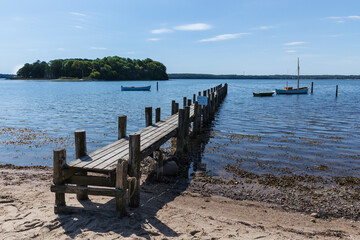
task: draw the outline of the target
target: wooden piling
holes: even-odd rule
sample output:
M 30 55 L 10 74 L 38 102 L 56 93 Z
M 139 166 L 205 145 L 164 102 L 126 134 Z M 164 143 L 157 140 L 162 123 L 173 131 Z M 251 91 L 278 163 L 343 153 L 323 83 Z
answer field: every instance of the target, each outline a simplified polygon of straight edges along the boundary
M 86 131 L 84 130 L 78 130 L 74 132 L 75 138 L 75 153 L 76 159 L 86 156 L 87 149 L 86 146 Z M 87 200 L 88 198 L 88 194 L 87 196 L 86 190 L 80 190 L 77 194 L 77 199 L 80 200 Z M 81 171 L 76 175 L 81 176 L 87 176 L 87 172 L 85 171 Z M 78 184 L 77 186 L 83 187 L 87 187 L 87 185 Z
M 145 107 L 145 123 L 146 127 L 151 126 L 152 124 L 152 107 Z
M 171 111 L 171 115 L 175 114 L 176 112 L 175 111 L 175 107 L 176 103 L 175 100 L 172 100 Z
M 311 94 L 313 94 L 313 81 L 311 84 Z
M 160 108 L 156 108 L 156 109 L 155 113 L 156 111 L 155 122 L 159 122 L 161 118 L 161 109 Z
M 156 151 L 155 154 L 157 161 L 158 164 L 157 169 L 157 179 L 158 181 L 162 181 L 163 175 L 163 155 L 161 151 Z
M 183 97 L 183 107 L 184 109 L 187 105 L 187 98 L 185 97 Z
M 175 103 L 175 113 L 178 113 L 179 109 L 179 103 Z
M 336 85 L 336 97 L 338 97 L 338 85 Z
M 194 114 L 193 131 L 193 137 L 197 136 L 199 134 L 200 130 L 199 124 L 201 119 L 201 115 L 198 113 L 200 113 L 199 110 L 199 106 L 197 101 L 195 101 L 194 104 Z
M 159 86 L 158 81 L 157 83 L 157 92 L 159 88 Z
M 192 100 L 190 99 L 188 99 L 187 104 L 187 106 L 191 106 L 192 104 Z
M 187 106 L 184 108 L 185 112 L 185 131 L 184 136 L 186 139 L 189 135 L 190 119 L 189 120 L 190 114 L 190 106 Z
M 126 191 L 128 183 L 127 180 L 128 165 L 127 162 L 120 159 L 119 159 L 117 164 L 116 171 L 116 189 L 120 189 L 124 191 Z M 121 216 L 125 216 L 127 215 L 126 210 L 126 194 L 125 194 L 121 197 L 116 197 L 116 210 L 119 211 Z
M 177 157 L 181 158 L 183 154 L 184 148 L 184 142 L 185 124 L 185 110 L 183 109 L 179 109 L 178 122 L 177 140 L 176 147 L 176 153 Z
M 125 115 L 121 115 L 119 116 L 118 117 L 118 140 L 120 140 L 122 138 L 126 137 L 127 125 L 127 116 Z
M 63 167 L 65 166 L 66 162 L 66 150 L 63 148 L 53 149 L 53 183 L 56 185 L 61 185 L 64 183 L 64 179 L 62 173 Z M 58 213 L 57 207 L 64 206 L 66 205 L 65 198 L 65 193 L 57 193 L 56 191 L 55 196 L 55 204 L 54 213 Z
M 136 179 L 135 183 L 132 180 L 130 189 L 132 190 L 130 198 L 129 205 L 131 207 L 138 207 L 140 204 L 140 160 L 141 162 L 140 155 L 140 134 L 130 134 L 129 137 L 129 162 L 128 173 L 130 177 L 135 177 Z
M 196 100 L 196 94 L 193 94 L 193 104 Z

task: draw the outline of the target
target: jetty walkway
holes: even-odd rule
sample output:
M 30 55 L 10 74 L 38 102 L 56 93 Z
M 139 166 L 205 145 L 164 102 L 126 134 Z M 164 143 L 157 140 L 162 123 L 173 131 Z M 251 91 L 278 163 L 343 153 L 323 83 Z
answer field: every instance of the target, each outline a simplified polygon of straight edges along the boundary
M 76 159 L 66 164 L 66 150 L 62 148 L 54 149 L 53 176 L 53 184 L 50 191 L 55 192 L 55 213 L 81 211 L 85 209 L 66 206 L 65 194 L 77 194 L 77 200 L 87 200 L 89 195 L 111 196 L 116 198 L 116 209 L 122 217 L 126 215 L 126 194 L 129 199 L 129 206 L 136 207 L 140 205 L 140 162 L 146 157 L 156 152 L 157 170 L 157 178 L 161 181 L 163 166 L 163 155 L 158 148 L 171 138 L 176 137 L 176 155 L 180 160 L 189 138 L 195 138 L 201 131 L 202 127 L 210 121 L 226 96 L 228 85 L 221 85 L 205 90 L 202 97 L 206 97 L 207 105 L 199 105 L 196 94 L 193 95 L 193 100 L 183 97 L 183 109 L 179 109 L 179 104 L 172 100 L 172 116 L 160 121 L 160 108 L 155 109 L 155 123 L 152 122 L 152 107 L 145 107 L 145 128 L 126 137 L 127 116 L 123 115 L 118 117 L 118 140 L 87 155 L 86 144 L 86 132 L 82 130 L 75 131 L 75 151 Z M 201 91 L 197 94 L 201 97 Z

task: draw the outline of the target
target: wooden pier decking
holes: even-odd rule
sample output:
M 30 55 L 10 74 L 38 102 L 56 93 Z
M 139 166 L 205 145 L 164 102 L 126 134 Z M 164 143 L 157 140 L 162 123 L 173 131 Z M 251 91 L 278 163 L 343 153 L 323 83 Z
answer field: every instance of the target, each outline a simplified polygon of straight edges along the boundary
M 66 163 L 66 149 L 54 149 L 54 172 L 53 179 L 54 185 L 51 186 L 51 191 L 55 192 L 55 212 L 68 211 L 76 211 L 75 208 L 66 207 L 65 198 L 65 193 L 70 193 L 77 194 L 78 200 L 86 200 L 89 195 L 93 195 L 112 196 L 116 198 L 116 208 L 122 216 L 126 215 L 126 193 L 128 189 L 129 205 L 133 207 L 139 206 L 140 198 L 140 161 L 154 152 L 159 151 L 160 146 L 173 137 L 177 137 L 176 155 L 181 158 L 186 144 L 186 140 L 189 136 L 189 129 L 192 129 L 191 136 L 194 137 L 201 132 L 201 126 L 207 124 L 210 120 L 227 94 L 227 84 L 225 84 L 203 91 L 203 96 L 208 96 L 208 104 L 203 106 L 198 105 L 195 93 L 193 96 L 193 104 L 191 104 L 191 100 L 184 97 L 183 102 L 184 109 L 178 109 L 179 104 L 172 100 L 172 115 L 164 120 L 160 120 L 160 108 L 156 109 L 156 122 L 152 124 L 152 108 L 148 106 L 145 110 L 146 124 L 147 127 L 126 137 L 126 116 L 119 116 L 119 129 L 118 140 L 89 154 L 86 153 L 86 133 L 82 130 L 75 132 L 75 144 L 76 160 Z M 160 180 L 162 176 L 162 155 L 160 152 L 157 159 L 158 163 L 157 175 Z M 96 176 L 92 175 L 88 175 L 88 173 L 98 173 Z M 98 187 L 88 187 L 89 185 Z

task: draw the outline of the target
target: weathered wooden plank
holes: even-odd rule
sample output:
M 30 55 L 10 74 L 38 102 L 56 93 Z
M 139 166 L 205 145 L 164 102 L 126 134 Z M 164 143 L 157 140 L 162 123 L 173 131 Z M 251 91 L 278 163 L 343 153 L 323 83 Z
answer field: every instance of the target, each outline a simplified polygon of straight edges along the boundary
M 127 183 L 127 179 L 128 165 L 126 161 L 118 160 L 118 162 L 116 170 L 116 189 L 120 189 L 124 191 L 126 191 L 128 182 Z M 116 199 L 116 210 L 120 212 L 122 217 L 127 215 L 126 210 L 126 198 L 124 195 L 123 197 L 117 198 Z
M 64 180 L 62 176 L 62 170 L 66 163 L 66 150 L 62 148 L 58 148 L 60 149 L 54 149 L 53 152 L 53 183 L 56 184 L 63 184 Z M 65 195 L 64 193 L 56 192 L 55 195 L 55 206 L 65 206 L 66 204 L 65 199 Z M 55 212 L 56 214 L 56 209 Z
M 124 190 L 118 189 L 101 188 L 87 187 L 74 186 L 66 185 L 53 185 L 50 187 L 51 191 L 51 192 L 64 193 L 76 194 L 83 191 L 86 191 L 88 195 L 96 195 L 105 196 L 116 197 L 120 197 L 124 196 L 125 192 Z
M 74 132 L 75 138 L 75 152 L 76 158 L 80 158 L 84 156 L 86 156 L 87 149 L 86 146 L 86 131 L 84 130 L 78 130 Z M 88 200 L 88 195 L 84 192 L 79 191 L 77 194 L 77 199 L 80 200 Z M 82 171 L 77 174 L 81 176 L 86 176 L 87 174 L 87 172 L 86 171 Z M 87 185 L 82 184 L 78 184 L 78 186 L 85 187 L 87 187 Z
M 70 179 L 65 180 L 65 183 L 70 184 L 87 185 L 98 186 L 115 187 L 115 180 L 108 177 L 92 176 L 77 176 L 75 175 L 69 178 Z
M 140 204 L 140 163 L 141 159 L 140 152 L 140 134 L 131 134 L 129 137 L 129 159 L 128 163 L 129 163 L 128 173 L 130 177 L 134 177 L 136 180 L 136 182 L 131 181 L 130 188 L 130 196 L 129 203 L 130 207 L 138 207 Z
M 126 137 L 127 121 L 127 116 L 125 115 L 121 115 L 119 116 L 118 117 L 118 140 L 122 139 L 122 138 Z

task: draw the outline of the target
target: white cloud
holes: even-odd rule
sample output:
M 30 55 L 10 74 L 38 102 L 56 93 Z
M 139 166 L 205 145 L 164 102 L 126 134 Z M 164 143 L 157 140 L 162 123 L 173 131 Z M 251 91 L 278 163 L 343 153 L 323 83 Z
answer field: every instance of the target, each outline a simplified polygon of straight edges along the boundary
M 175 26 L 174 28 L 175 30 L 186 31 L 198 31 L 211 29 L 212 27 L 211 25 L 203 23 L 194 23 L 196 24 L 191 24 Z
M 83 17 L 87 16 L 86 15 L 78 12 L 67 12 L 71 15 Z
M 277 28 L 276 26 L 262 26 L 255 28 L 255 30 L 265 30 Z
M 226 34 L 220 35 L 210 38 L 199 40 L 199 42 L 208 42 L 219 41 L 233 39 L 241 37 L 245 35 L 249 35 L 251 33 L 237 33 L 235 34 Z
M 284 43 L 283 45 L 287 46 L 291 46 L 305 44 L 305 42 L 290 42 L 288 43 Z
M 152 35 L 153 34 L 160 34 L 172 32 L 172 30 L 171 29 L 163 28 L 159 28 L 161 29 L 157 29 L 151 30 Z
M 90 47 L 90 49 L 95 50 L 107 50 L 107 48 L 101 47 Z
M 295 50 L 288 50 L 284 52 L 288 53 L 294 53 L 298 51 Z
M 147 41 L 159 41 L 161 39 L 159 38 L 148 38 Z
M 83 29 L 83 27 L 79 25 L 75 25 L 77 26 L 73 26 L 78 29 Z
M 354 20 L 360 20 L 360 16 L 356 16 L 357 15 L 353 16 L 345 16 L 341 17 L 337 16 L 333 17 L 328 17 L 325 19 L 336 20 L 337 23 L 344 23 L 346 19 L 347 21 L 347 19 Z
M 325 37 L 335 38 L 340 37 L 345 35 L 343 34 L 333 34 L 331 35 L 325 35 Z

